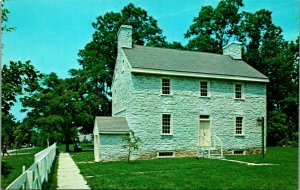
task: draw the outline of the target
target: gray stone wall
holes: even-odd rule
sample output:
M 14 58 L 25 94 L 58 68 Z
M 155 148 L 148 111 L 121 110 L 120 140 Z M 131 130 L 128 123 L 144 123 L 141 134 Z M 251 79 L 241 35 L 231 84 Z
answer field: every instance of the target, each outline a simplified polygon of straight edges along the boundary
M 100 157 L 99 155 L 100 161 L 105 161 L 122 160 L 126 160 L 128 155 L 128 154 L 127 150 L 121 147 L 124 143 L 121 138 L 125 135 L 117 134 L 100 134 L 100 142 L 99 151 Z
M 223 47 L 223 55 L 228 55 L 234 59 L 242 59 L 242 43 L 240 42 L 234 42 L 232 43 L 227 45 Z
M 127 117 L 128 110 L 130 109 L 130 105 L 132 101 L 132 82 L 131 73 L 128 62 L 125 58 L 123 51 L 121 51 L 118 55 L 116 64 L 114 74 L 112 89 L 112 116 L 125 117 Z
M 210 97 L 199 97 L 199 83 L 200 79 L 195 78 L 175 77 L 171 77 L 172 96 L 165 96 L 160 94 L 161 76 L 156 75 L 132 74 L 133 90 L 131 96 L 134 101 L 127 107 L 130 107 L 127 120 L 131 129 L 133 129 L 143 142 L 139 153 L 143 154 L 147 152 L 168 151 L 182 150 L 183 151 L 195 151 L 198 144 L 199 114 L 208 114 L 211 118 L 211 131 L 219 137 L 222 141 L 225 149 L 248 149 L 260 147 L 261 143 L 261 130 L 256 123 L 257 117 L 266 116 L 266 89 L 264 83 L 243 82 L 244 88 L 245 99 L 239 100 L 234 98 L 234 81 L 218 80 L 210 80 Z M 173 122 L 173 135 L 161 135 L 161 113 L 172 113 Z M 234 136 L 235 124 L 235 116 L 243 116 L 245 120 L 245 136 Z
M 126 48 L 132 48 L 132 26 L 128 25 L 122 25 L 119 30 L 118 35 L 118 47 L 119 49 L 123 47 Z

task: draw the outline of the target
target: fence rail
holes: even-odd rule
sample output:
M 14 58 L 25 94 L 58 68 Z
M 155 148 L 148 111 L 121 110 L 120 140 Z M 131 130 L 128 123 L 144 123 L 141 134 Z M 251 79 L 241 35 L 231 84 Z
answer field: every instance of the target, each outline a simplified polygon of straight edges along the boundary
M 51 167 L 55 158 L 56 154 L 56 143 L 54 143 L 54 144 L 34 155 L 35 159 L 35 162 L 25 171 L 14 181 L 6 188 L 7 190 L 18 189 L 41 189 L 44 182 L 48 180 L 48 174 L 50 173 Z

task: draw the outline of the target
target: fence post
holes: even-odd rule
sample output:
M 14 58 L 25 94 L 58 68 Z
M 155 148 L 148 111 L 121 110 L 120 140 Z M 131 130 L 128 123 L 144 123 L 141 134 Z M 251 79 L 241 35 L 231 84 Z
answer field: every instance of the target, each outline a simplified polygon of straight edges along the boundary
M 22 175 L 26 170 L 26 169 L 24 165 L 22 167 Z M 25 189 L 25 184 L 23 184 L 22 187 L 23 190 Z
M 46 156 L 43 162 L 43 166 L 45 174 L 45 180 L 47 183 L 48 179 L 48 175 L 47 162 L 47 158 Z
M 26 171 L 27 179 L 28 189 L 33 189 L 33 179 L 34 181 L 33 176 L 33 171 Z

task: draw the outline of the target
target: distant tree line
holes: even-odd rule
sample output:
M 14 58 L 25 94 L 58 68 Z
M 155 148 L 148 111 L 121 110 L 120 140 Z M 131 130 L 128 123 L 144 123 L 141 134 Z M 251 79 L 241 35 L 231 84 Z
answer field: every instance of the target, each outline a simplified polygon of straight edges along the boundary
M 45 143 L 45 139 L 66 143 L 66 150 L 69 151 L 69 145 L 76 137 L 78 127 L 82 127 L 80 132 L 87 133 L 92 133 L 94 117 L 99 115 L 106 116 L 111 115 L 111 92 L 112 78 L 117 56 L 117 33 L 121 24 L 127 24 L 133 26 L 133 44 L 162 47 L 178 49 L 216 53 L 221 54 L 223 46 L 229 42 L 235 40 L 243 42 L 243 59 L 249 64 L 270 78 L 270 82 L 267 85 L 267 121 L 268 126 L 267 143 L 271 146 L 296 144 L 298 139 L 298 127 L 299 45 L 299 38 L 294 41 L 286 41 L 283 37 L 281 28 L 272 22 L 272 13 L 264 9 L 252 13 L 239 10 L 243 5 L 242 0 L 221 0 L 215 8 L 211 6 L 203 6 L 184 35 L 189 41 L 185 46 L 178 42 L 167 42 L 162 30 L 158 27 L 157 22 L 153 17 L 148 15 L 147 11 L 130 3 L 119 12 L 109 12 L 98 17 L 92 24 L 94 31 L 92 39 L 78 54 L 79 69 L 69 69 L 69 77 L 64 79 L 60 78 L 55 73 L 43 74 L 36 70 L 29 61 L 25 63 L 12 61 L 8 64 L 4 65 L 2 69 L 2 100 L 3 104 L 2 113 L 2 130 L 3 140 L 10 144 L 17 144 L 28 143 L 41 144 Z M 11 108 L 16 102 L 16 95 L 20 95 L 23 107 L 22 111 L 28 113 L 23 122 L 17 121 L 11 113 Z M 2 12 L 7 19 L 8 11 Z

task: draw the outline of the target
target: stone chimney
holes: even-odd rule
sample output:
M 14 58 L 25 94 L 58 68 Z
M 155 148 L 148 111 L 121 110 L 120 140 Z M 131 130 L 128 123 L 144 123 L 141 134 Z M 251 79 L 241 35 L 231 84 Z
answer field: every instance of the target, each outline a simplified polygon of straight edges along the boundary
M 233 42 L 229 44 L 227 44 L 227 45 L 223 47 L 223 55 L 229 55 L 231 58 L 236 59 L 242 59 L 242 43 L 240 42 Z
M 118 49 L 123 48 L 132 48 L 132 26 L 128 25 L 121 25 L 121 26 L 118 32 Z

